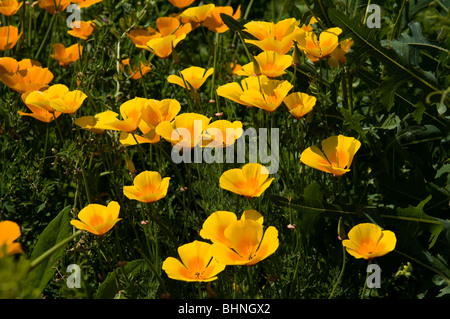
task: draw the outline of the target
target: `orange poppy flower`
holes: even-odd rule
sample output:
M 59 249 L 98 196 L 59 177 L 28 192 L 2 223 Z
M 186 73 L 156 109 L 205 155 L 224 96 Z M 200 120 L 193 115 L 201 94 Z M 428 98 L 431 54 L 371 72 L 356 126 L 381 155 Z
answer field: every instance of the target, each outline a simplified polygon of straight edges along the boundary
M 301 31 L 297 32 L 295 38 L 298 48 L 304 52 L 307 58 L 314 62 L 316 62 L 320 60 L 328 57 L 335 49 L 339 45 L 338 36 L 342 31 L 341 29 L 336 27 L 337 28 L 330 28 L 321 32 L 318 39 L 316 34 L 312 31 L 308 32 Z
M 286 73 L 285 70 L 291 66 L 293 60 L 291 55 L 281 55 L 274 51 L 264 51 L 254 57 L 255 62 L 251 62 L 243 66 L 241 71 L 236 72 L 237 75 L 251 76 L 255 76 L 264 75 L 270 78 L 274 78 L 279 77 Z M 257 66 L 255 69 L 255 63 L 256 62 Z
M 394 250 L 396 245 L 397 240 L 395 234 L 391 231 L 387 230 L 383 230 L 378 225 L 371 223 L 363 223 L 355 226 L 348 233 L 348 239 L 343 240 L 342 243 L 349 254 L 358 259 L 361 258 L 368 260 L 382 256 Z
M 67 9 L 67 8 L 70 4 L 71 0 L 39 0 L 39 7 L 40 7 L 45 10 L 51 14 L 60 13 Z
M 173 34 L 162 37 L 156 37 L 151 39 L 144 45 L 140 45 L 136 44 L 136 47 L 147 50 L 148 51 L 163 59 L 169 57 L 178 43 L 185 39 L 186 35 L 184 33 L 177 37 Z
M 54 46 L 54 54 L 49 55 L 54 59 L 58 60 L 59 64 L 59 65 L 64 67 L 69 65 L 75 62 L 80 59 L 80 54 L 82 54 L 83 46 L 76 44 L 70 46 L 66 48 L 62 43 L 56 43 Z
M 127 35 L 137 47 L 139 44 L 140 46 L 144 46 L 152 39 L 161 37 L 161 35 L 157 30 L 150 27 L 145 28 L 147 29 L 142 28 L 138 28 L 130 31 L 127 34 Z
M 0 50 L 8 50 L 13 48 L 17 43 L 22 34 L 22 31 L 19 35 L 18 28 L 14 26 L 3 26 L 5 27 L 0 27 Z
M 211 249 L 212 245 L 208 243 L 195 240 L 193 242 L 183 245 L 178 248 L 178 253 L 180 257 L 181 261 L 173 257 L 166 258 L 163 263 L 162 268 L 166 273 L 169 278 L 176 280 L 180 280 L 188 282 L 208 282 L 218 279 L 217 274 L 225 269 L 225 265 L 217 262 L 213 257 Z
M 159 172 L 149 171 L 144 171 L 136 176 L 133 181 L 133 186 L 123 186 L 123 192 L 126 197 L 133 200 L 137 200 L 141 202 L 144 202 L 149 204 L 157 201 L 162 198 L 166 196 L 169 185 L 170 177 L 162 178 Z
M 245 210 L 240 219 L 233 213 L 225 211 L 219 211 L 212 214 L 206 219 L 200 231 L 200 236 L 213 242 L 212 251 L 214 257 L 220 262 L 227 265 L 243 265 L 250 266 L 255 264 L 271 255 L 277 250 L 279 245 L 278 232 L 276 228 L 272 226 L 268 227 L 264 233 L 263 224 L 264 218 L 257 210 Z
M 90 204 L 82 209 L 78 214 L 78 220 L 71 220 L 69 223 L 78 229 L 87 231 L 93 234 L 101 237 L 107 233 L 117 222 L 121 220 L 121 218 L 118 218 L 120 210 L 120 206 L 116 201 L 112 201 L 106 206 L 98 204 Z
M 180 18 L 181 18 L 183 22 L 188 22 L 196 24 L 200 24 L 200 23 L 204 22 L 211 12 L 215 7 L 215 5 L 213 4 L 207 4 L 196 7 L 192 7 L 185 10 L 180 14 Z
M 75 37 L 85 40 L 91 35 L 94 30 L 95 25 L 94 21 L 76 21 L 71 23 L 71 30 L 67 31 L 68 33 L 69 34 Z M 77 27 L 78 22 L 79 26 Z
M 253 76 L 243 79 L 240 83 L 236 82 L 232 82 L 218 87 L 216 91 L 218 95 L 250 108 L 254 106 L 240 98 L 246 91 L 255 90 L 260 90 L 260 77 Z
M 43 91 L 32 91 L 23 94 L 25 104 L 29 107 L 31 105 L 38 108 L 44 109 L 50 112 L 58 112 L 70 114 L 74 114 L 81 106 L 83 102 L 88 96 L 79 90 L 70 91 L 67 86 L 60 84 L 56 84 Z
M 218 33 L 225 33 L 229 28 L 223 21 L 220 15 L 222 13 L 226 14 L 237 20 L 241 17 L 241 7 L 240 4 L 233 15 L 233 8 L 230 6 L 216 6 L 212 9 L 207 17 L 203 22 L 203 26 L 207 28 L 211 31 Z
M 20 3 L 16 0 L 3 0 L 1 1 L 0 2 L 0 13 L 6 16 L 11 16 L 17 13 L 17 12 L 21 7 L 23 4 L 23 2 L 20 2 Z
M 274 112 L 281 104 L 283 100 L 291 89 L 293 88 L 293 85 L 287 81 L 283 81 L 270 79 L 265 76 L 260 76 L 256 78 L 259 78 L 260 88 L 254 88 L 245 91 L 241 94 L 240 99 L 245 102 L 252 106 L 257 107 L 266 111 L 270 113 Z
M 78 126 L 79 126 L 83 129 L 97 134 L 101 134 L 103 133 L 105 129 L 99 126 L 104 122 L 109 122 L 115 120 L 118 115 L 118 114 L 112 111 L 108 110 L 97 114 L 93 116 L 85 116 L 75 119 L 74 123 Z
M 333 67 L 337 67 L 341 64 L 344 64 L 346 61 L 346 56 L 345 56 L 349 51 L 350 47 L 353 45 L 354 41 L 351 39 L 346 39 L 342 41 L 341 41 L 337 47 L 331 52 L 329 57 L 327 61 L 329 66 Z
M 82 8 L 86 8 L 92 6 L 92 5 L 103 1 L 104 0 L 71 0 L 72 3 L 78 4 L 80 9 Z
M 132 67 L 130 64 L 130 60 L 129 58 L 121 61 L 122 68 L 127 70 L 126 72 L 129 77 L 134 80 L 138 80 L 139 79 L 144 75 L 148 73 L 152 70 L 150 66 L 150 62 L 145 63 L 145 65 L 141 60 L 140 62 L 140 66 L 136 65 Z
M 238 121 L 231 122 L 226 120 L 218 120 L 209 124 L 206 129 L 203 135 L 203 147 L 227 147 L 235 143 L 237 139 L 241 137 L 243 133 L 242 122 Z
M 203 134 L 207 127 L 211 119 L 201 114 L 193 113 L 182 113 L 184 114 L 177 115 L 172 122 L 166 121 L 160 123 L 156 128 L 156 133 L 172 144 L 178 152 L 182 148 L 193 148 L 201 143 Z
M 180 9 L 184 8 L 192 4 L 195 0 L 168 0 L 172 5 Z
M 16 254 L 23 253 L 23 251 L 20 243 L 14 241 L 21 236 L 21 232 L 20 227 L 17 223 L 7 220 L 0 222 L 0 258 L 2 258 L 6 255 L 11 255 Z
M 286 55 L 293 46 L 294 42 L 294 38 L 297 32 L 299 23 L 295 18 L 283 19 L 277 23 L 262 21 L 252 21 L 244 25 L 244 30 L 255 37 L 257 40 L 245 39 L 246 43 L 252 44 L 264 51 L 274 51 L 281 55 Z
M 361 146 L 361 143 L 353 137 L 348 137 L 341 135 L 337 136 L 332 136 L 322 141 L 322 147 L 323 153 L 318 147 L 312 146 L 303 151 L 300 158 L 301 162 L 313 168 L 329 173 L 331 173 L 335 176 L 340 176 L 350 171 L 350 167 L 352 163 L 355 154 Z
M 0 58 L 0 81 L 7 86 L 20 93 L 24 93 L 28 91 L 40 90 L 48 88 L 48 84 L 53 78 L 53 74 L 46 68 L 42 68 L 41 64 L 37 61 L 28 59 L 24 59 L 18 62 L 16 59 L 4 57 L 6 58 Z
M 304 117 L 308 113 L 312 110 L 316 103 L 316 97 L 303 93 L 295 92 L 290 94 L 283 99 L 284 104 L 286 105 L 289 111 L 295 118 L 300 119 Z
M 212 67 L 207 70 L 203 68 L 195 66 L 190 67 L 185 69 L 180 72 L 180 76 L 174 75 L 168 75 L 167 81 L 170 83 L 176 84 L 180 86 L 189 90 L 192 88 L 197 91 L 210 75 L 215 71 Z
M 190 23 L 184 24 L 182 24 L 178 18 L 172 17 L 159 17 L 156 21 L 156 26 L 162 38 L 163 37 L 169 35 L 176 35 L 174 36 L 179 37 L 183 34 L 187 34 L 192 31 L 192 27 Z
M 249 163 L 244 165 L 241 169 L 231 169 L 224 172 L 221 176 L 219 180 L 220 187 L 227 190 L 247 198 L 258 197 L 270 186 L 274 178 L 269 178 L 269 172 L 267 168 L 260 164 L 256 163 Z

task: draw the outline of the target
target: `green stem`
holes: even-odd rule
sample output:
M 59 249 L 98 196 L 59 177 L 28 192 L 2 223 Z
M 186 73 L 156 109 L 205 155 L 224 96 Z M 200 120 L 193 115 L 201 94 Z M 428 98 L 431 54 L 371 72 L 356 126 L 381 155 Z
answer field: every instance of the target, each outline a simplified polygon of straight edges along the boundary
M 330 300 L 333 297 L 338 285 L 339 285 L 340 282 L 344 272 L 346 263 L 346 250 L 344 246 L 342 244 L 343 258 L 342 267 L 339 276 L 336 281 L 332 291 L 329 297 Z
M 51 256 L 53 253 L 66 244 L 73 239 L 80 235 L 83 232 L 80 230 L 58 243 L 41 255 L 32 261 L 30 264 L 29 270 L 31 270 L 37 266 L 43 261 L 47 258 Z

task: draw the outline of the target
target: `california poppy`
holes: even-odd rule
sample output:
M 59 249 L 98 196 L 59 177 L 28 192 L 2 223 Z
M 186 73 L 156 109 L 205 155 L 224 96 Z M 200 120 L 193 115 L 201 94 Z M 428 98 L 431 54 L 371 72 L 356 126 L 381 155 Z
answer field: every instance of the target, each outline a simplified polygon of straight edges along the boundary
M 254 57 L 255 61 L 247 64 L 242 67 L 242 71 L 237 71 L 236 74 L 240 75 L 255 76 L 264 75 L 270 78 L 276 78 L 286 73 L 285 70 L 292 65 L 292 56 L 288 55 L 281 55 L 274 51 L 264 51 Z
M 271 184 L 274 178 L 269 178 L 269 172 L 267 168 L 260 164 L 256 163 L 249 163 L 244 165 L 241 169 L 236 168 L 225 171 L 220 177 L 219 182 L 221 188 L 243 196 L 248 198 L 259 197 Z
M 172 34 L 165 36 L 155 37 L 149 40 L 146 44 L 142 45 L 140 44 L 136 44 L 136 47 L 147 50 L 162 59 L 167 58 L 172 54 L 173 50 L 181 41 L 185 39 L 186 35 L 184 33 L 178 36 Z
M 92 6 L 92 5 L 103 1 L 104 0 L 71 0 L 72 3 L 78 4 L 80 9 L 82 8 L 86 8 Z
M 0 13 L 6 16 L 11 16 L 17 13 L 17 12 L 21 7 L 23 4 L 23 2 L 20 2 L 20 3 L 16 0 L 3 0 L 1 1 L 0 2 Z
M 70 4 L 70 0 L 39 0 L 39 7 L 40 7 L 45 10 L 49 13 L 51 14 L 60 13 L 67 9 L 67 8 Z
M 307 94 L 305 93 L 295 92 L 290 94 L 283 99 L 284 104 L 286 105 L 289 111 L 295 118 L 300 119 L 312 110 L 316 103 L 316 97 Z
M 193 25 L 198 24 L 204 22 L 211 12 L 215 7 L 215 5 L 213 4 L 206 4 L 196 7 L 192 7 L 184 10 L 180 15 L 181 20 L 184 22 L 189 22 L 195 24 Z
M 159 172 L 149 171 L 145 171 L 140 173 L 134 178 L 133 182 L 133 186 L 124 186 L 123 189 L 124 194 L 127 198 L 140 201 L 140 202 L 151 203 L 155 202 L 167 195 L 168 186 L 169 186 L 170 177 L 162 178 Z
M 180 257 L 181 261 L 173 257 L 166 258 L 163 263 L 162 268 L 170 279 L 179 280 L 190 282 L 208 282 L 218 279 L 217 274 L 225 269 L 225 265 L 217 262 L 213 257 L 211 250 L 212 245 L 205 242 L 195 240 L 193 242 L 183 245 L 178 248 L 178 253 Z
M 81 54 L 82 56 L 83 47 L 77 43 L 70 46 L 66 48 L 62 43 L 56 43 L 54 46 L 54 54 L 49 55 L 58 61 L 60 66 L 67 66 L 77 61 L 80 57 Z
M 235 143 L 237 139 L 241 137 L 243 133 L 242 122 L 238 121 L 231 122 L 227 120 L 218 120 L 209 124 L 206 129 L 203 135 L 203 147 L 227 147 Z
M 22 31 L 19 35 L 18 28 L 14 26 L 3 26 L 5 27 L 0 27 L 0 50 L 9 50 L 13 48 L 17 43 L 22 34 Z
M 203 26 L 207 28 L 211 31 L 218 33 L 225 33 L 229 28 L 223 21 L 220 14 L 225 14 L 230 16 L 237 21 L 241 16 L 241 6 L 239 5 L 233 15 L 233 8 L 230 6 L 216 6 L 211 10 L 209 14 L 203 22 Z
M 227 265 L 242 265 L 251 266 L 261 261 L 271 255 L 277 250 L 279 245 L 278 232 L 276 228 L 271 226 L 264 231 L 262 214 L 254 210 L 248 210 L 244 212 L 239 220 L 230 212 L 217 212 L 212 214 L 204 223 L 200 233 L 203 238 L 209 239 L 213 242 L 212 251 L 214 257 L 220 262 Z
M 87 40 L 94 30 L 95 25 L 94 21 L 76 21 L 71 23 L 71 30 L 67 31 L 67 33 L 75 37 L 85 40 Z
M 176 7 L 180 9 L 187 7 L 192 4 L 195 0 L 169 0 L 170 3 Z
M 16 223 L 12 221 L 6 220 L 0 222 L 0 258 L 4 258 L 6 251 L 6 255 L 12 255 L 15 254 L 23 253 L 23 251 L 20 242 L 15 242 L 21 235 L 20 226 Z
M 192 88 L 197 91 L 200 87 L 206 80 L 214 71 L 214 69 L 210 68 L 207 70 L 203 68 L 195 66 L 190 67 L 185 69 L 180 72 L 180 76 L 172 74 L 168 76 L 167 81 L 170 83 L 176 84 L 180 86 L 189 90 Z
M 303 151 L 300 159 L 302 163 L 319 170 L 326 172 L 331 173 L 335 176 L 340 176 L 350 171 L 350 167 L 352 163 L 355 154 L 362 144 L 356 139 L 352 137 L 348 137 L 341 135 L 338 136 L 332 136 L 322 141 L 322 147 L 323 153 L 317 146 L 312 146 Z
M 145 62 L 139 61 L 139 65 L 130 65 L 130 60 L 129 58 L 121 61 L 122 68 L 127 71 L 126 72 L 127 76 L 134 80 L 138 80 L 144 75 L 148 73 L 152 70 L 149 62 L 143 63 Z
M 316 62 L 320 60 L 328 57 L 335 49 L 339 44 L 338 36 L 343 31 L 339 28 L 335 27 L 324 30 L 320 34 L 318 38 L 314 31 L 305 32 L 305 31 L 296 33 L 295 40 L 298 48 L 304 52 L 307 58 L 314 62 Z
M 121 218 L 118 218 L 120 210 L 120 205 L 116 201 L 112 201 L 106 206 L 98 204 L 90 204 L 82 209 L 78 214 L 78 220 L 71 220 L 69 223 L 78 229 L 87 231 L 93 234 L 98 236 L 102 236 L 106 234 L 117 222 L 121 220 Z
M 195 113 L 182 113 L 184 114 L 177 115 L 172 122 L 166 121 L 160 123 L 156 128 L 156 133 L 171 143 L 174 148 L 178 151 L 185 148 L 193 148 L 201 143 L 204 131 L 205 131 L 211 119 L 201 114 Z
M 241 100 L 254 107 L 257 107 L 266 111 L 270 113 L 274 112 L 281 104 L 283 100 L 291 89 L 294 87 L 289 81 L 285 81 L 270 79 L 265 76 L 257 77 L 260 84 L 259 88 L 253 88 L 249 90 L 244 91 L 240 96 L 240 100 Z
M 7 86 L 20 93 L 24 93 L 28 91 L 46 89 L 53 78 L 53 74 L 47 68 L 43 68 L 39 62 L 31 59 L 25 59 L 18 61 L 12 58 L 6 57 L 4 58 L 0 58 L 0 81 Z
M 371 223 L 363 223 L 355 226 L 348 232 L 348 239 L 343 240 L 342 243 L 348 253 L 358 259 L 361 258 L 368 260 L 382 256 L 394 250 L 396 245 L 397 240 L 395 234 L 391 231 L 387 230 L 383 230 L 378 225 Z

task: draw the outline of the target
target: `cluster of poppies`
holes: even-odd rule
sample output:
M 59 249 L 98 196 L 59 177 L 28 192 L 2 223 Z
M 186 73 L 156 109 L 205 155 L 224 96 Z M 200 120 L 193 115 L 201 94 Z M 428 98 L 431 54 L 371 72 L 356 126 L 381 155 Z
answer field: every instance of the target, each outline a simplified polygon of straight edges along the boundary
M 323 30 L 318 36 L 313 26 L 318 21 L 312 18 L 308 24 L 300 26 L 300 22 L 292 18 L 277 22 L 253 21 L 244 24 L 244 30 L 254 38 L 245 39 L 245 43 L 260 48 L 262 52 L 255 56 L 249 56 L 250 62 L 243 66 L 235 65 L 233 73 L 241 79 L 217 87 L 217 95 L 249 108 L 255 107 L 273 114 L 283 102 L 291 115 L 300 120 L 315 107 L 316 98 L 303 92 L 289 93 L 294 86 L 282 78 L 288 67 L 297 67 L 299 51 L 313 63 L 327 58 L 330 67 L 345 63 L 345 55 L 353 43 L 349 38 L 340 42 L 338 37 L 342 31 L 338 28 Z M 120 132 L 119 141 L 125 146 L 147 143 L 159 143 L 162 138 L 176 147 L 188 148 L 201 147 L 230 147 L 242 134 L 242 121 L 213 120 L 202 114 L 189 112 L 181 113 L 181 104 L 175 99 L 158 100 L 136 97 L 120 105 L 120 114 L 109 110 L 90 116 L 77 117 L 73 122 L 84 129 L 100 134 L 107 130 Z M 163 263 L 162 268 L 170 278 L 187 281 L 212 281 L 228 265 L 253 265 L 273 254 L 279 246 L 278 231 L 274 226 L 264 227 L 262 214 L 254 210 L 245 210 L 238 219 L 237 212 L 219 211 L 212 213 L 204 222 L 199 234 L 205 241 L 196 240 L 178 248 L 180 260 L 169 256 Z M 32 113 L 18 112 L 48 123 L 63 113 L 75 114 L 87 96 L 80 90 L 71 91 L 63 84 L 49 85 L 53 78 L 52 73 L 38 62 L 27 59 L 20 61 L 10 58 L 0 58 L 0 81 L 22 95 L 22 100 Z M 189 7 L 193 1 L 168 0 L 181 11 L 179 15 L 156 19 L 156 28 L 135 28 L 126 34 L 137 48 L 145 50 L 164 60 L 170 56 L 177 60 L 176 46 L 193 30 L 200 25 L 213 32 L 222 33 L 229 30 L 219 14 L 224 13 L 236 19 L 240 19 L 240 8 L 220 7 L 211 4 Z M 310 146 L 302 152 L 300 162 L 337 177 L 349 172 L 353 159 L 361 144 L 356 138 L 339 135 L 322 140 L 321 148 Z M 371 223 L 354 226 L 342 243 L 350 254 L 357 258 L 371 259 L 394 250 L 396 242 L 395 234 Z M 225 171 L 218 181 L 221 188 L 247 198 L 260 197 L 274 180 L 265 167 L 257 163 L 249 163 L 242 167 Z M 77 218 L 71 221 L 72 226 L 103 237 L 119 220 L 120 206 L 115 200 L 106 205 L 90 204 L 80 211 Z M 158 171 L 144 171 L 135 176 L 132 186 L 123 186 L 123 193 L 127 198 L 148 204 L 161 200 L 167 195 L 170 177 L 162 177 Z M 167 82 L 187 89 L 195 98 L 197 91 L 216 70 L 192 66 L 181 71 L 179 75 L 168 75 Z M 14 242 L 20 235 L 20 228 L 14 222 L 4 221 L 0 223 L 0 245 L 6 246 L 6 255 L 22 252 L 20 244 Z M 83 48 L 78 44 L 68 47 L 58 43 L 52 56 L 64 67 L 80 58 Z M 72 2 L 87 7 L 102 0 L 67 1 L 40 0 L 39 6 L 52 14 L 63 11 Z M 129 59 L 121 61 L 122 70 L 135 81 L 151 71 L 150 61 L 141 61 L 139 65 L 133 65 Z M 87 39 L 96 27 L 92 21 L 81 21 L 67 33 L 81 39 Z M 13 42 L 14 30 L 3 31 L 3 26 L 0 30 L 0 49 L 10 49 L 17 41 Z M 13 14 L 22 6 L 15 0 L 2 0 L 0 4 L 0 12 Z M 0 257 L 5 254 L 2 249 Z

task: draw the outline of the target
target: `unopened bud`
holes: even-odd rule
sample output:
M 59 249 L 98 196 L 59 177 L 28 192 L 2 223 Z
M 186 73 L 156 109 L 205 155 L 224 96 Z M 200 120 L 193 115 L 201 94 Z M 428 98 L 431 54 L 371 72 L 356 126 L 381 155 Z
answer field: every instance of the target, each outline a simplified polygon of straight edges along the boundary
M 347 239 L 347 238 L 343 222 L 342 217 L 340 217 L 339 220 L 338 224 L 338 228 L 337 233 L 338 231 L 338 237 L 340 240 L 344 240 Z

